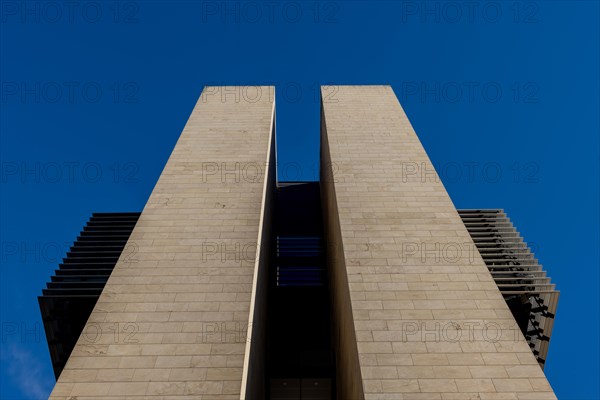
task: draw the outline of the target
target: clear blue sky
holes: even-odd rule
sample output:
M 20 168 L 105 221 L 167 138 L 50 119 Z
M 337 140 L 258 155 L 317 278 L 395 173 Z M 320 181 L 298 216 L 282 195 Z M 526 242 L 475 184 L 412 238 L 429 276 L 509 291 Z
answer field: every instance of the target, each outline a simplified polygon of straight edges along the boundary
M 143 207 L 204 85 L 278 84 L 277 134 L 279 163 L 300 165 L 302 176 L 290 171 L 289 179 L 314 179 L 318 152 L 319 119 L 318 86 L 325 84 L 392 84 L 457 207 L 468 208 L 500 207 L 507 211 L 526 240 L 535 244 L 536 254 L 562 292 L 545 374 L 561 399 L 598 399 L 599 235 L 599 7 L 597 1 L 487 2 L 413 2 L 409 1 L 285 2 L 274 8 L 267 2 L 242 3 L 203 1 L 76 2 L 70 6 L 62 2 L 4 1 L 0 3 L 1 38 L 1 246 L 1 399 L 44 399 L 54 383 L 36 298 L 67 247 L 93 211 L 138 211 Z

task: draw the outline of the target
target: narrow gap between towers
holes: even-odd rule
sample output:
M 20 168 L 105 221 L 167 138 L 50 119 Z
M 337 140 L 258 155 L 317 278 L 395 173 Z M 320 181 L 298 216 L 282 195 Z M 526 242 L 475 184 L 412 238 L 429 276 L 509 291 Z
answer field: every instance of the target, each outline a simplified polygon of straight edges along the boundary
M 319 182 L 286 182 L 278 184 L 274 194 L 274 213 L 272 221 L 272 249 L 268 272 L 268 290 L 266 334 L 266 365 L 265 382 L 267 398 L 271 400 L 330 400 L 334 398 L 335 365 L 332 343 L 329 285 L 326 264 Z

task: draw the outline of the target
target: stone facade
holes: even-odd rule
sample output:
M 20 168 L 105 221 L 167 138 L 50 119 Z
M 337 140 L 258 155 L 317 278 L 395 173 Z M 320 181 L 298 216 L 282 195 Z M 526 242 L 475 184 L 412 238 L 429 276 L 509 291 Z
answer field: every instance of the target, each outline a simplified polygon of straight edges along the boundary
M 555 395 L 530 350 L 427 155 L 391 88 L 387 86 L 337 86 L 322 88 L 322 128 L 321 179 L 333 292 L 336 343 L 338 351 L 338 392 L 343 398 L 388 399 L 554 399 Z
M 119 261 L 116 266 L 52 394 L 51 399 L 117 399 L 130 398 L 169 399 L 184 398 L 224 400 L 240 398 L 257 245 L 267 171 L 266 165 L 270 149 L 274 112 L 273 87 L 260 87 L 252 96 L 236 87 L 206 87 L 195 107 L 160 177 Z
M 389 86 L 340 86 L 322 88 L 321 143 L 321 190 L 332 298 L 333 332 L 337 363 L 337 399 L 347 400 L 555 399 L 555 396 L 393 92 Z M 197 399 L 201 400 L 260 399 L 264 394 L 267 258 L 275 180 L 274 117 L 274 88 L 206 87 L 197 104 L 53 392 L 51 399 Z

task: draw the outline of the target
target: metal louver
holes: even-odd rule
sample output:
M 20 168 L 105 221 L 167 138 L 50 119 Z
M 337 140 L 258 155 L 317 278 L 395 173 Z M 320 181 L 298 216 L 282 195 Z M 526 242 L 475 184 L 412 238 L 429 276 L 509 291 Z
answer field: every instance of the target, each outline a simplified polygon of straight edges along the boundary
M 502 209 L 465 209 L 458 211 L 477 248 L 514 316 L 540 366 L 544 367 L 555 316 L 559 294 L 542 268 L 529 246 L 524 241 Z

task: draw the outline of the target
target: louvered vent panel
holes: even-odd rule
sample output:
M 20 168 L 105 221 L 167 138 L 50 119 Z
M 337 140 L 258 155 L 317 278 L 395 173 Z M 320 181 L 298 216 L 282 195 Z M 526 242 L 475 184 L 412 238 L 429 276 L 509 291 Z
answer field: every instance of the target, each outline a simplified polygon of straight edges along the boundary
M 546 358 L 555 316 L 559 293 L 542 268 L 529 246 L 523 240 L 503 210 L 494 209 L 486 210 L 478 210 L 467 209 L 458 211 L 464 223 L 518 324 L 526 338 L 533 353 L 543 369 Z
M 124 262 L 135 254 L 134 244 L 127 245 L 129 237 L 141 213 L 94 213 L 91 217 L 46 286 L 38 298 L 55 376 L 58 379 L 118 259 L 123 255 Z

